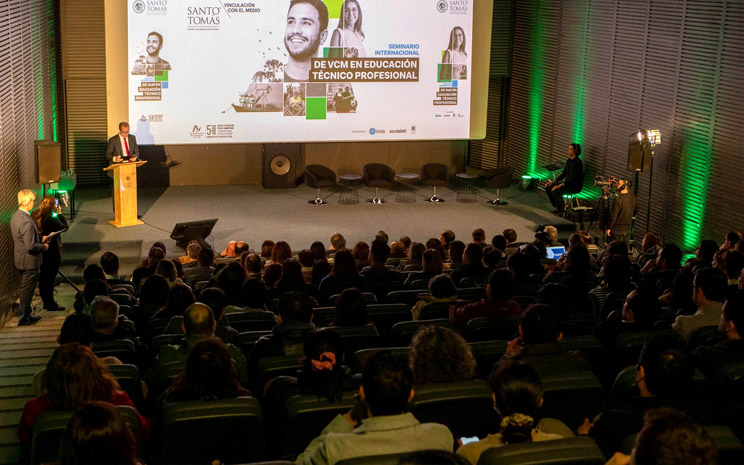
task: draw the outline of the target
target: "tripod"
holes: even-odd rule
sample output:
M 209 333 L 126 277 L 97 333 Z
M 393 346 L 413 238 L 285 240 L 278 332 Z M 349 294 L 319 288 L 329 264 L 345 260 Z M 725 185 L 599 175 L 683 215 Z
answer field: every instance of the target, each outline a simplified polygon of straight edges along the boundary
M 604 242 L 606 242 L 605 232 L 609 223 L 609 217 L 611 209 L 611 203 L 616 195 L 609 186 L 602 186 L 601 193 L 597 201 L 596 215 L 588 227 L 588 232 L 590 232 L 595 225 L 600 231 Z
M 80 289 L 65 275 L 58 269 L 57 272 L 58 275 L 62 277 L 64 281 L 65 281 L 71 286 L 75 289 L 76 292 L 80 292 Z

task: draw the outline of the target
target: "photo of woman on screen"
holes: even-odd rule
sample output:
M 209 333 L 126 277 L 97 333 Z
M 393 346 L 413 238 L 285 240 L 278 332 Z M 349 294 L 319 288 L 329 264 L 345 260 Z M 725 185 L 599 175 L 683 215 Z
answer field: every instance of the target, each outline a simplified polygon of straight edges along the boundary
M 362 28 L 362 12 L 357 0 L 344 0 L 339 20 L 338 27 L 333 31 L 330 44 L 331 47 L 340 47 L 344 49 L 344 57 L 349 58 L 357 58 L 366 56 L 366 52 L 363 42 L 365 38 Z
M 452 79 L 466 79 L 467 75 L 467 53 L 465 50 L 465 42 L 466 40 L 464 31 L 460 26 L 455 26 L 451 32 L 448 46 L 443 55 L 442 63 L 448 64 L 452 64 Z

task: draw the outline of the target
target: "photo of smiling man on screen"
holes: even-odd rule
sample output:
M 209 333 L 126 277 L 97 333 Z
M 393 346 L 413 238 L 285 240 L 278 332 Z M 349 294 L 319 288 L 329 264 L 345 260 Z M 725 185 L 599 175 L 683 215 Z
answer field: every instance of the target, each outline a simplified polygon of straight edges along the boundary
M 321 0 L 292 0 L 287 14 L 284 41 L 285 46 L 289 54 L 289 61 L 284 67 L 284 82 L 303 82 L 308 81 L 311 67 L 311 59 L 317 56 L 318 49 L 326 41 L 329 14 L 326 6 Z

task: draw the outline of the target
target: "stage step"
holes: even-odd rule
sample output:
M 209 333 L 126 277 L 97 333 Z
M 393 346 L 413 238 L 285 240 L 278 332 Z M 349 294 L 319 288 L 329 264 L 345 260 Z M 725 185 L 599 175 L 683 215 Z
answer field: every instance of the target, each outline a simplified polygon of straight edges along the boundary
M 60 271 L 72 281 L 77 284 L 83 284 L 83 271 L 87 265 L 100 262 L 101 255 L 108 251 L 115 253 L 119 259 L 121 276 L 129 277 L 148 251 L 142 251 L 142 240 L 130 240 L 129 241 L 103 242 L 88 241 L 84 242 L 68 242 L 63 244 L 63 261 Z M 57 282 L 61 282 L 62 278 L 58 276 Z

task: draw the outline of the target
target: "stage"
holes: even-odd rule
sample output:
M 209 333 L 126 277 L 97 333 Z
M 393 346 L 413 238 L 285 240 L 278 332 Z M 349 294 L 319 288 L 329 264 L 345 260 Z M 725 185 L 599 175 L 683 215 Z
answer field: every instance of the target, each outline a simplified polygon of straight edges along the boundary
M 532 190 L 524 191 L 514 187 L 501 190 L 501 197 L 508 205 L 497 207 L 485 203 L 495 197 L 495 190 L 478 188 L 476 192 L 477 203 L 456 202 L 457 194 L 454 189 L 438 188 L 438 195 L 446 202 L 430 203 L 425 201 L 431 194 L 431 188 L 415 187 L 412 193 L 413 204 L 396 201 L 399 191 L 380 189 L 380 195 L 386 203 L 377 205 L 366 203 L 374 194 L 374 190 L 363 186 L 358 189 L 359 203 L 355 205 L 339 205 L 342 187 L 321 190 L 321 197 L 329 204 L 317 206 L 307 202 L 316 197 L 316 190 L 303 185 L 295 189 L 267 190 L 258 185 L 223 185 L 219 186 L 182 186 L 163 188 L 140 188 L 138 192 L 139 215 L 145 224 L 120 228 L 108 224 L 113 218 L 110 189 L 79 189 L 76 193 L 76 214 L 63 238 L 65 254 L 63 272 L 79 283 L 84 264 L 97 262 L 103 252 L 109 250 L 119 254 L 123 275 L 129 274 L 155 241 L 164 241 L 169 258 L 184 254 L 169 237 L 174 225 L 180 222 L 219 218 L 208 241 L 218 253 L 231 240 L 245 240 L 256 251 L 265 239 L 288 241 L 294 253 L 309 246 L 314 240 L 321 240 L 328 248 L 331 234 L 338 231 L 345 235 L 349 249 L 358 241 L 371 242 L 379 229 L 387 232 L 391 241 L 407 234 L 413 241 L 423 242 L 432 237 L 438 238 L 443 229 L 452 229 L 459 240 L 469 243 L 472 230 L 479 227 L 485 229 L 487 240 L 507 228 L 515 229 L 520 240 L 532 240 L 537 224 L 554 224 L 564 239 L 576 227 L 573 223 L 550 214 L 551 207 L 545 195 Z

